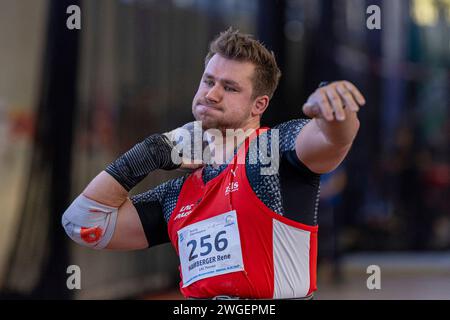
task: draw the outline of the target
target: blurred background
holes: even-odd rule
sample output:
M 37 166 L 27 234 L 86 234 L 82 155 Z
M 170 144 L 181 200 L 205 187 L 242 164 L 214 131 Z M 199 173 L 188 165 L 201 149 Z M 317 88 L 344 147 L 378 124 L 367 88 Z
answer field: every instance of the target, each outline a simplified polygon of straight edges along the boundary
M 300 107 L 320 82 L 345 79 L 356 84 L 369 101 L 360 113 L 361 129 L 348 157 L 338 169 L 322 177 L 319 223 L 318 299 L 450 299 L 450 96 L 450 0 L 95 0 L 0 0 L 0 299 L 122 299 L 179 299 L 177 257 L 169 244 L 137 252 L 98 252 L 77 246 L 67 238 L 60 223 L 61 215 L 69 204 L 106 165 L 151 133 L 167 131 L 192 120 L 191 102 L 201 76 L 209 41 L 217 34 L 230 26 L 254 35 L 275 52 L 283 77 L 263 121 L 268 126 L 302 116 Z M 163 171 L 152 174 L 131 192 L 138 194 L 180 173 Z M 368 5 L 378 5 L 381 9 L 381 29 L 369 30 L 366 25 Z M 68 265 L 79 265 L 81 270 L 81 290 L 67 290 Z M 366 285 L 370 264 L 381 267 L 381 290 L 369 290 Z M 70 4 L 81 7 L 81 30 L 69 30 L 66 26 Z

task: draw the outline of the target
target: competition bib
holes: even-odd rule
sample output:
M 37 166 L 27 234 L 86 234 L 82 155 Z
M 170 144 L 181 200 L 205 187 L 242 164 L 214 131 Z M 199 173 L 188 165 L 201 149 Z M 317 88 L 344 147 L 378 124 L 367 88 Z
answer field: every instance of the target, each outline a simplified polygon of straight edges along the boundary
M 183 288 L 199 280 L 228 273 L 244 270 L 239 232 L 238 228 L 236 211 L 229 212 L 186 226 L 178 231 L 178 244 L 182 275 L 183 283 Z

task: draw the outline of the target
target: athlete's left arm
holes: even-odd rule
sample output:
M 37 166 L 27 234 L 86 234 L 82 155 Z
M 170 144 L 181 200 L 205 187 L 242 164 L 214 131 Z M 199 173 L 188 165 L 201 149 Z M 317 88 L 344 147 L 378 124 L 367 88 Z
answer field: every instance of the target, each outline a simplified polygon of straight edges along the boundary
M 303 112 L 308 116 L 313 118 L 300 132 L 296 139 L 295 146 L 297 157 L 312 171 L 316 173 L 326 173 L 335 169 L 343 160 L 349 151 L 359 129 L 360 124 L 357 114 L 359 108 L 365 104 L 365 99 L 358 89 L 351 83 L 347 81 L 338 81 L 317 89 L 308 99 L 303 108 Z

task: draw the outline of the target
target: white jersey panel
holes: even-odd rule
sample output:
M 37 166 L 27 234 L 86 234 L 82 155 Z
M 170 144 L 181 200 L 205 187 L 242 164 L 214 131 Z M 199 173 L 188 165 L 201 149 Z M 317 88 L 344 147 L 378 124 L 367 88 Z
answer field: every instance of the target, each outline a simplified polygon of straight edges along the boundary
M 298 298 L 305 297 L 308 293 L 310 286 L 310 268 L 309 264 L 310 258 L 310 232 L 299 229 L 285 224 L 277 220 L 273 219 L 273 244 L 274 266 L 274 299 Z

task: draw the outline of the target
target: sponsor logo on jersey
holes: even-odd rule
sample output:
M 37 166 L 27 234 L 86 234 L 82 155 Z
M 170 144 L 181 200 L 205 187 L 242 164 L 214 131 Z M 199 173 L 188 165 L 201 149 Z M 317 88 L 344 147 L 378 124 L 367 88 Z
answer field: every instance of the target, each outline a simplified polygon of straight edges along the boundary
M 175 220 L 182 218 L 188 217 L 187 216 L 191 213 L 192 213 L 194 206 L 194 204 L 190 204 L 188 205 L 182 206 L 179 212 L 174 219 Z
M 238 182 L 232 182 L 226 187 L 225 192 L 225 196 L 229 194 L 230 192 L 234 192 L 239 190 L 239 186 Z

